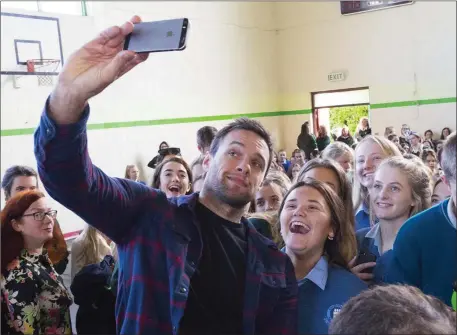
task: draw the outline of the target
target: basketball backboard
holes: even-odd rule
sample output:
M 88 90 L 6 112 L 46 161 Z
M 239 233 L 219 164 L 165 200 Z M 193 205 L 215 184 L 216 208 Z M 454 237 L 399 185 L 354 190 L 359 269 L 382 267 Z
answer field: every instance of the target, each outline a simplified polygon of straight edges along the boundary
M 63 61 L 63 54 L 59 19 L 54 17 L 40 16 L 1 12 L 1 75 L 21 76 L 26 75 L 39 75 L 55 76 L 59 74 Z M 59 60 L 59 64 L 51 70 L 44 68 L 40 71 L 40 68 L 35 69 L 35 72 L 27 72 L 27 61 L 32 59 L 36 60 L 43 59 L 52 59 Z

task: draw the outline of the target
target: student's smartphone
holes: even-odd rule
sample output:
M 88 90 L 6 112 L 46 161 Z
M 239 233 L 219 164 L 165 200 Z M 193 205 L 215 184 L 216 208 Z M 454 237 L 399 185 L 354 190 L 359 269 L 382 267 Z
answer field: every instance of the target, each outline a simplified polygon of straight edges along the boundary
M 184 50 L 186 47 L 186 43 L 189 27 L 189 22 L 187 18 L 182 18 L 180 19 L 175 19 L 151 22 L 145 22 L 134 24 L 134 29 L 132 33 L 127 36 L 124 45 L 124 50 L 130 50 L 139 53 L 146 53 Z
M 374 254 L 361 250 L 358 254 L 356 264 L 357 265 L 370 262 L 376 262 L 377 258 Z M 370 267 L 362 271 L 364 273 L 372 273 L 374 267 Z

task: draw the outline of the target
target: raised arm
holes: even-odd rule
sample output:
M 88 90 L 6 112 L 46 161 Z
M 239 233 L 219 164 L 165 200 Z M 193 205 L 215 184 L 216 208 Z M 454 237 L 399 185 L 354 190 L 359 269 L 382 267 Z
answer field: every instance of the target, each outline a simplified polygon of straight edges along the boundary
M 35 133 L 35 154 L 41 179 L 48 193 L 57 201 L 80 216 L 84 221 L 100 230 L 118 244 L 122 241 L 147 206 L 151 207 L 156 202 L 165 201 L 165 197 L 139 183 L 117 178 L 110 178 L 92 163 L 88 154 L 86 126 L 89 115 L 88 100 L 101 92 L 118 78 L 146 59 L 147 55 L 138 55 L 133 52 L 122 50 L 125 37 L 133 30 L 133 24 L 142 21 L 136 16 L 120 27 L 115 26 L 104 31 L 96 38 L 71 55 L 60 74 L 58 82 L 46 103 L 39 126 Z

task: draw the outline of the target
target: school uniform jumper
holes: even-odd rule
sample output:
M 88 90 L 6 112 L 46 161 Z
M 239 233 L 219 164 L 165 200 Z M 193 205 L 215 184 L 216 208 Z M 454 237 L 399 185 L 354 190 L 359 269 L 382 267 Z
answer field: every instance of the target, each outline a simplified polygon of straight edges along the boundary
M 450 306 L 453 292 L 453 284 L 457 279 L 457 241 L 456 218 L 452 209 L 452 200 L 448 199 L 416 215 L 408 220 L 399 231 L 392 251 L 392 259 L 386 272 L 385 281 L 389 283 L 403 283 L 420 288 L 424 293 L 437 297 Z

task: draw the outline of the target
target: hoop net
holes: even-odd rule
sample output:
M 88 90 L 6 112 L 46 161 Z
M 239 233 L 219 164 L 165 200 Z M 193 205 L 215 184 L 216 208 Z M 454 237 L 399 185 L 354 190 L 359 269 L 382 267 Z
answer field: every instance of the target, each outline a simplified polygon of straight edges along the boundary
M 38 82 L 38 86 L 53 86 L 53 77 L 59 66 L 61 60 L 55 59 L 31 59 L 27 61 L 27 72 L 32 73 L 38 72 L 42 74 L 37 74 Z

